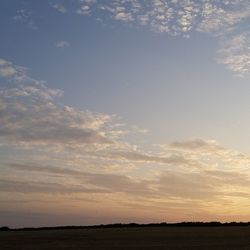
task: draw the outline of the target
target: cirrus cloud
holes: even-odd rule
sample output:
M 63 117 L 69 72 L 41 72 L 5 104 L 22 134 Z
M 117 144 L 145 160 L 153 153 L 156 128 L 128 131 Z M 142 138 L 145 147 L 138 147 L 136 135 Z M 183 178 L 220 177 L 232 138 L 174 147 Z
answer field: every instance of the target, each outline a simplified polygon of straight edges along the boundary
M 154 32 L 164 33 L 175 36 L 180 35 L 187 37 L 191 36 L 194 31 L 198 32 L 207 33 L 216 37 L 222 44 L 218 54 L 217 62 L 223 64 L 229 69 L 237 75 L 243 76 L 249 74 L 250 69 L 248 52 L 249 48 L 249 42 L 248 35 L 244 40 L 244 44 L 241 40 L 241 47 L 237 49 L 234 48 L 236 40 L 245 35 L 247 31 L 250 18 L 250 5 L 248 0 L 238 0 L 230 1 L 224 0 L 220 1 L 216 0 L 206 0 L 202 1 L 192 0 L 185 0 L 181 1 L 171 0 L 154 0 L 150 1 L 128 0 L 96 1 L 81 0 L 71 5 L 71 9 L 76 9 L 76 13 L 91 16 L 103 22 L 117 21 L 127 23 L 136 27 L 141 26 L 147 27 Z M 225 46 L 222 42 L 227 41 Z

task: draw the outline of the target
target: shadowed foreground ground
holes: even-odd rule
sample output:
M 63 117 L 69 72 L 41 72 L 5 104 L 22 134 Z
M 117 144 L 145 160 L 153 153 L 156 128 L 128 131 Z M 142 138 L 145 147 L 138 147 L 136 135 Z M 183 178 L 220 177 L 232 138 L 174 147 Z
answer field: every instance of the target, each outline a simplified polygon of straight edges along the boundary
M 121 250 L 134 249 L 132 250 L 145 249 L 161 249 L 182 250 L 197 249 L 240 250 L 250 250 L 250 226 L 245 227 L 174 227 L 164 228 L 160 227 L 144 228 L 110 228 L 88 229 L 55 230 L 33 231 L 12 231 L 0 232 L 0 250 L 16 249 L 20 250 L 61 249 L 72 249 L 97 250 L 95 249 L 110 250 L 117 249 Z

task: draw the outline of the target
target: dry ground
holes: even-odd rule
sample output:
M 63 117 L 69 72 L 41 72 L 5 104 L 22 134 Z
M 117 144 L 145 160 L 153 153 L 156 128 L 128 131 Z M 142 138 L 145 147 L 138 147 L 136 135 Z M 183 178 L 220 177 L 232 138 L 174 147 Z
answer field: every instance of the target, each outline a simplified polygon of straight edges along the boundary
M 227 250 L 250 250 L 250 227 L 170 227 L 166 228 L 158 227 L 152 227 L 148 228 L 122 228 L 90 229 L 53 230 L 39 231 L 14 231 L 0 232 L 0 250 L 37 250 L 44 249 L 48 250 L 53 249 L 57 250 L 66 249 L 101 250 L 127 250 L 131 249 L 136 250 L 142 249 L 151 250 L 157 249 L 186 250 L 192 249 Z

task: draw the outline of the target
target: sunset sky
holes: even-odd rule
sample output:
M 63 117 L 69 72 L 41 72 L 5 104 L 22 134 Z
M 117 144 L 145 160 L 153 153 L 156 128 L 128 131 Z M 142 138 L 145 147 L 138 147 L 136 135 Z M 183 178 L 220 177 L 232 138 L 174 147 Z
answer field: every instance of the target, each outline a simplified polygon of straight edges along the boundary
M 208 221 L 250 221 L 250 0 L 39 0 L 0 0 L 0 25 L 1 29 L 0 54 L 0 226 L 16 227 L 70 225 L 85 225 L 121 222 L 133 222 L 144 223 L 151 222 Z

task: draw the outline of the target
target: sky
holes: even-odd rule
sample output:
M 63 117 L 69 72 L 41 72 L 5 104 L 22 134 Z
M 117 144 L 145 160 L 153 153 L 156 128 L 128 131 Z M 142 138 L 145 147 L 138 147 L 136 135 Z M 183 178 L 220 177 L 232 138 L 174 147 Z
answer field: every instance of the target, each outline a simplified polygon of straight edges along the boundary
M 250 4 L 248 0 L 102 0 L 0 0 L 0 27 L 2 31 L 0 46 L 0 226 L 21 227 L 103 224 L 107 223 L 205 221 L 249 221 L 250 191 L 250 97 Z

